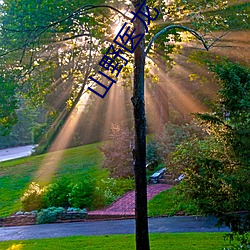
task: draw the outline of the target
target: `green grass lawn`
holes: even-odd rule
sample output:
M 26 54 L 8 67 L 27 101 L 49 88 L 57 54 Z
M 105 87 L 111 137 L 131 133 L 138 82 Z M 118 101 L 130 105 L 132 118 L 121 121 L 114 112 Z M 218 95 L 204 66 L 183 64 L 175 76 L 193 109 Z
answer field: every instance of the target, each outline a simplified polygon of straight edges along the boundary
M 37 181 L 35 177 L 36 173 L 41 166 L 43 161 L 48 154 L 42 155 L 34 156 L 0 163 L 0 217 L 7 216 L 21 209 L 21 205 L 20 198 L 28 186 L 33 181 Z M 102 156 L 97 147 L 101 143 L 94 143 L 96 144 L 91 144 L 66 150 L 63 152 L 63 156 L 56 169 L 56 171 L 53 175 L 51 181 L 55 180 L 56 178 L 65 177 L 74 182 L 80 181 L 85 176 L 92 176 L 99 179 L 107 177 L 108 172 L 104 170 L 100 170 L 99 166 L 102 160 Z M 174 192 L 174 188 L 161 193 L 152 199 L 149 203 L 149 216 L 157 216 L 169 214 L 172 215 L 182 210 L 183 211 L 188 212 L 188 208 L 186 203 L 182 204 L 179 204 L 176 199 L 176 195 Z M 55 157 L 59 153 L 55 152 L 48 155 L 51 157 Z
M 42 154 L 44 155 L 33 156 L 0 163 L 0 217 L 7 216 L 21 209 L 21 205 L 20 198 L 28 186 L 33 181 L 37 181 L 35 177 L 36 173 L 41 166 L 43 161 L 48 154 Z M 104 170 L 100 170 L 99 166 L 102 160 L 102 156 L 97 147 L 101 143 L 96 143 L 70 149 L 64 151 L 63 156 L 56 169 L 56 171 L 53 175 L 51 181 L 55 180 L 56 178 L 65 177 L 70 180 L 76 182 L 88 175 L 98 179 L 107 177 L 108 172 Z M 176 196 L 171 189 L 158 195 L 149 202 L 149 216 L 156 216 L 170 214 L 180 211 L 180 210 L 176 201 Z M 55 152 L 53 153 L 49 153 L 50 157 L 55 157 L 59 153 Z
M 3 217 L 21 209 L 21 205 L 20 198 L 31 181 L 37 181 L 35 175 L 47 154 L 34 156 L 0 163 L 0 217 Z M 64 152 L 61 160 L 56 167 L 56 172 L 52 175 L 52 180 L 63 176 L 73 181 L 79 181 L 87 174 L 93 176 L 97 174 L 100 179 L 102 175 L 107 175 L 107 171 L 100 171 L 98 168 L 102 160 L 102 156 L 97 147 L 101 143 L 96 143 L 66 150 Z M 55 153 L 50 153 L 52 157 L 57 155 L 56 151 Z
M 155 217 L 165 215 L 170 215 L 170 216 L 174 215 L 179 212 L 183 212 L 187 215 L 195 215 L 199 214 L 198 208 L 193 204 L 190 202 L 188 202 L 176 192 L 175 187 L 173 187 L 169 189 L 162 192 L 151 199 L 148 203 L 148 215 L 152 217 Z
M 78 236 L 62 238 L 31 240 L 16 241 L 0 242 L 0 250 L 54 250 L 77 250 L 82 249 L 86 250 L 95 249 L 108 250 L 112 249 L 127 250 L 135 249 L 135 235 L 112 235 L 110 236 Z M 228 242 L 223 240 L 224 233 L 169 233 L 167 234 L 150 234 L 150 240 L 151 250 L 218 250 L 222 250 L 222 248 L 228 246 Z

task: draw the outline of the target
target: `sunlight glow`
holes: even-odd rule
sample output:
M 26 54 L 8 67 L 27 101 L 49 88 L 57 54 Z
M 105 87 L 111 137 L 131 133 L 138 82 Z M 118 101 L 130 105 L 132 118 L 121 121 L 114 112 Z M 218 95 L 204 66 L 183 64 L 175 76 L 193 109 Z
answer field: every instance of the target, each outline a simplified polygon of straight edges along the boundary
M 113 27 L 113 32 L 115 36 L 118 34 L 121 29 L 123 25 L 123 24 L 120 19 L 116 22 L 115 23 Z
M 53 143 L 40 168 L 36 174 L 35 178 L 41 183 L 47 184 L 56 172 L 63 157 L 64 151 L 69 145 L 77 128 L 84 127 L 84 133 L 81 138 L 83 144 L 89 143 L 93 140 L 103 141 L 109 139 L 112 123 L 124 124 L 128 123 L 133 124 L 132 104 L 130 100 L 132 92 L 119 85 L 125 84 L 129 85 L 128 79 L 120 79 L 120 83 L 114 84 L 104 99 L 97 97 L 93 97 L 89 98 L 89 94 L 85 94 L 66 122 Z M 200 84 L 198 83 L 190 82 L 189 76 L 193 71 L 187 63 L 187 59 L 185 55 L 175 55 L 178 59 L 178 64 L 171 70 L 167 67 L 166 62 L 160 59 L 161 55 L 150 59 L 146 58 L 147 66 L 146 71 L 154 77 L 151 79 L 147 79 L 145 86 L 145 97 L 148 126 L 155 132 L 165 123 L 173 120 L 177 117 L 186 119 L 191 112 L 204 112 L 207 108 L 192 92 L 192 88 L 189 88 L 189 84 Z M 208 96 L 212 96 L 213 92 L 210 85 L 199 85 L 197 89 Z M 116 31 L 120 31 L 121 23 L 117 23 Z M 159 83 L 152 82 L 153 78 L 159 78 Z M 83 112 L 87 106 L 90 113 Z M 198 73 L 204 73 L 200 68 Z M 102 122 L 99 125 L 97 121 Z
M 112 123 L 119 124 L 123 123 L 123 121 L 127 118 L 125 110 L 126 107 L 125 102 L 125 95 L 124 88 L 121 86 L 114 85 L 111 90 L 107 97 L 108 99 L 106 106 L 105 117 L 103 122 L 102 131 L 102 138 L 103 140 L 109 138 L 109 137 L 111 130 L 111 125 Z
M 70 116 L 67 120 L 63 126 L 63 127 L 52 144 L 49 150 L 50 153 L 47 154 L 42 163 L 38 171 L 37 171 L 35 179 L 40 183 L 48 183 L 56 171 L 59 165 L 59 163 L 62 158 L 64 153 L 64 149 L 66 149 L 70 142 L 72 138 L 73 134 L 81 116 L 81 114 L 85 107 L 87 103 L 89 96 L 87 93 L 85 93 L 77 105 L 72 112 Z
M 162 62 L 156 58 L 154 58 L 152 63 L 152 60 L 148 59 L 146 61 L 151 63 L 148 67 L 150 74 L 159 76 L 159 83 L 154 83 L 146 84 L 145 95 L 146 100 L 147 118 L 147 122 L 149 127 L 157 130 L 170 119 L 176 119 L 168 112 L 172 110 L 178 111 L 174 114 L 180 116 L 183 118 L 187 119 L 189 114 L 195 112 L 203 112 L 208 109 L 194 96 L 186 89 L 185 90 L 185 85 L 192 84 L 189 79 L 190 70 L 181 66 L 182 65 L 177 65 L 171 70 L 168 69 L 165 63 Z M 207 86 L 200 85 L 199 89 L 205 90 L 210 95 L 209 91 Z M 181 58 L 183 62 L 187 58 L 182 58 Z M 157 66 L 156 68 L 155 63 Z
M 24 245 L 22 244 L 13 244 L 6 250 L 22 250 Z

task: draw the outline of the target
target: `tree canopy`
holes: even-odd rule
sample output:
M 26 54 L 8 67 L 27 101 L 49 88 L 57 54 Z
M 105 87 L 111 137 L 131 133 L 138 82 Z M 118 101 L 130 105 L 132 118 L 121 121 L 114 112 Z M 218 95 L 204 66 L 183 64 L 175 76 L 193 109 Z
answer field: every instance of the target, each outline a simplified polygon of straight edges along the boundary
M 98 71 L 98 63 L 102 55 L 106 50 L 114 37 L 115 27 L 131 18 L 132 1 L 118 1 L 114 2 L 101 0 L 97 1 L 85 1 L 84 6 L 80 0 L 71 2 L 65 1 L 21 1 L 5 0 L 1 5 L 1 17 L 0 66 L 9 70 L 15 70 L 13 88 L 20 93 L 20 97 L 23 97 L 37 106 L 47 102 L 60 110 L 70 107 L 76 102 L 89 85 L 88 76 L 93 75 Z M 226 1 L 170 1 L 160 0 L 156 1 L 148 1 L 148 5 L 159 9 L 160 14 L 156 22 L 151 24 L 145 40 L 146 46 L 155 34 L 167 26 L 174 24 L 184 24 L 189 27 L 200 31 L 202 35 L 207 35 L 212 30 L 228 30 L 238 15 L 242 16 L 242 22 L 238 25 L 241 29 L 247 22 L 247 5 L 243 3 L 237 7 L 238 13 L 234 9 L 230 11 L 236 3 L 230 0 L 229 7 Z M 179 42 L 182 38 L 177 28 L 165 33 L 155 40 L 154 47 L 149 52 L 149 57 L 153 56 L 152 52 L 155 51 L 165 58 L 165 60 L 171 62 L 171 54 L 177 46 L 170 41 L 174 40 Z M 133 59 L 128 52 L 125 57 L 132 62 L 123 71 L 123 78 L 128 80 L 132 66 Z M 54 99 L 60 99 L 60 104 L 55 104 Z

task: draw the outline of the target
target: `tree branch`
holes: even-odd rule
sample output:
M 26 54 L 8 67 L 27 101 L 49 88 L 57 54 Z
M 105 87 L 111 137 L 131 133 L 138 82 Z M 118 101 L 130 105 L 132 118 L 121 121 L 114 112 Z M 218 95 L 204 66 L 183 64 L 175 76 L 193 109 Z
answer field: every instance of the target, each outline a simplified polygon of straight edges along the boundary
M 157 38 L 164 33 L 167 32 L 172 29 L 180 29 L 186 31 L 187 31 L 197 38 L 203 45 L 207 51 L 210 49 L 210 48 L 214 43 L 212 45 L 208 46 L 206 42 L 202 36 L 196 31 L 185 26 L 179 25 L 171 25 L 167 27 L 166 27 L 159 32 L 152 38 L 147 47 L 145 51 L 145 55 L 146 57 L 152 45 Z
M 29 44 L 30 45 L 33 42 L 40 36 L 50 28 L 60 24 L 73 17 L 86 11 L 87 11 L 98 8 L 108 8 L 113 10 L 117 12 L 123 16 L 125 18 L 129 20 L 132 20 L 119 10 L 112 6 L 108 5 L 86 5 L 81 7 L 64 18 L 61 19 L 57 21 L 50 23 L 52 24 L 42 26 L 38 26 L 33 29 L 23 30 L 17 30 L 5 28 L 6 27 L 2 26 L 2 29 L 6 31 L 15 32 L 26 32 L 31 34 L 33 32 L 39 32 L 36 34 L 34 34 L 33 38 L 21 46 L 17 48 L 7 51 L 6 51 L 1 54 L 0 53 L 0 57 L 19 50 L 25 50 Z
M 218 41 L 223 37 L 231 31 L 226 31 L 226 32 L 222 34 L 222 35 L 218 37 L 213 37 L 216 39 L 209 45 L 209 49 L 210 48 Z
M 101 8 L 108 8 L 113 10 L 117 12 L 123 16 L 125 18 L 129 20 L 132 20 L 119 10 L 112 6 L 108 5 L 86 5 L 79 8 L 78 9 L 67 16 L 63 18 L 48 25 L 37 26 L 33 29 L 26 29 L 20 30 L 10 29 L 3 26 L 2 27 L 3 30 L 13 32 L 36 32 L 42 29 L 47 29 L 62 23 L 67 20 L 83 12 L 88 11 L 92 9 Z

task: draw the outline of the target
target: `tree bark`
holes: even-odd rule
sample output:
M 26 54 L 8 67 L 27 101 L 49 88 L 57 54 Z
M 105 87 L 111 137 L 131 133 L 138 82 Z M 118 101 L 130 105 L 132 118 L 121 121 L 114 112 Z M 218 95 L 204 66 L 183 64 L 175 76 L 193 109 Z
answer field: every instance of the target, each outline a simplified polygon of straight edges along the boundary
M 144 78 L 145 56 L 144 50 L 145 46 L 145 41 L 143 38 L 136 49 L 134 53 L 134 78 L 133 95 L 132 100 L 134 111 L 135 142 L 135 145 L 133 151 L 135 182 L 135 205 L 136 227 L 136 250 L 149 250 L 148 222 L 147 213 L 147 192 L 146 169 L 146 121 L 145 112 L 144 89 Z M 134 26 L 136 29 L 135 35 L 145 33 L 145 29 L 143 24 L 137 17 L 134 22 Z M 133 3 L 137 12 L 139 6 L 136 4 L 140 4 L 143 2 L 141 0 L 133 1 Z M 145 13 L 145 8 L 143 10 Z

